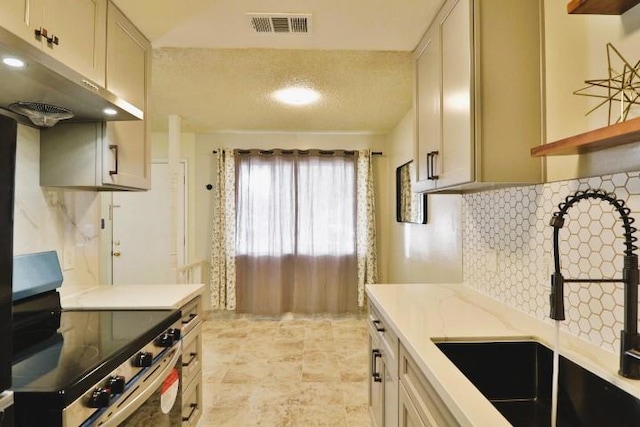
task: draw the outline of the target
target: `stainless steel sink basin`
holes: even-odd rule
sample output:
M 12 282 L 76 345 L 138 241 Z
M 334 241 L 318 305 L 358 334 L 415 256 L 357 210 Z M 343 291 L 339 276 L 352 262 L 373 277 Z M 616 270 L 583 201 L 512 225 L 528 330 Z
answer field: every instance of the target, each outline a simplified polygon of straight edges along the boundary
M 497 341 L 493 342 L 435 342 L 438 347 L 503 415 L 513 426 L 550 426 L 552 365 L 552 350 L 535 341 L 519 341 L 511 342 Z M 614 426 L 619 427 L 640 425 L 640 400 L 560 355 L 558 406 L 558 426 Z

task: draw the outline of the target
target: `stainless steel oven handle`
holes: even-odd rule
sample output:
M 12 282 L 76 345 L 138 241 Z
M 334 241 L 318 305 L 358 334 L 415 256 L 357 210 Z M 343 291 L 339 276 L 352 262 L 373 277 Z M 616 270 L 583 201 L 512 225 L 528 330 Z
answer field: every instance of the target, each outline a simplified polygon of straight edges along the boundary
M 146 385 L 143 391 L 139 394 L 128 400 L 126 405 L 120 408 L 107 419 L 101 426 L 102 427 L 116 426 L 125 420 L 135 412 L 140 407 L 144 404 L 153 393 L 157 391 L 166 377 L 176 364 L 181 355 L 181 344 L 179 341 L 178 344 L 174 345 L 170 351 L 174 352 L 169 363 L 158 373 L 150 384 Z

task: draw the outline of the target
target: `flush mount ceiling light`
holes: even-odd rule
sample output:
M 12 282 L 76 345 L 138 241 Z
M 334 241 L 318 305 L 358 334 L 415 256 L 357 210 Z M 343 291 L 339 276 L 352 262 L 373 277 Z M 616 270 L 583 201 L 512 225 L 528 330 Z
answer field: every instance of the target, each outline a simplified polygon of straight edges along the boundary
M 112 108 L 104 108 L 103 111 L 104 114 L 109 116 L 113 116 L 117 115 L 117 110 L 116 110 Z
M 8 66 L 14 68 L 24 68 L 26 65 L 24 61 L 18 58 L 14 57 L 4 57 L 2 60 L 3 63 Z
M 304 87 L 287 87 L 273 92 L 272 97 L 278 101 L 287 105 L 300 106 L 308 105 L 317 102 L 321 97 L 320 93 L 312 89 Z

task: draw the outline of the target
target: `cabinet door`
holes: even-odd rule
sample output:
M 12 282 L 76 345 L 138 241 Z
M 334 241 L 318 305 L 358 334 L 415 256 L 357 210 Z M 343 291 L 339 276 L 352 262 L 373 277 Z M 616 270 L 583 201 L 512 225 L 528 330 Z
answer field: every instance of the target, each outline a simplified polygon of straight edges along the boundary
M 130 104 L 138 108 L 142 111 L 146 111 L 147 97 L 147 86 L 150 82 L 151 47 L 149 42 L 133 25 L 120 10 L 110 2 L 108 8 L 107 33 L 107 65 L 106 88 Z
M 105 136 L 102 140 L 103 163 L 102 168 L 102 180 L 104 185 L 116 185 L 139 189 L 150 189 L 150 148 L 147 142 L 148 132 L 147 123 L 143 121 L 117 121 L 117 122 L 104 122 Z
M 416 166 L 416 189 L 420 191 L 430 190 L 437 186 L 436 171 L 432 170 L 435 165 L 431 157 L 441 150 L 441 67 L 440 34 L 439 25 L 433 25 L 426 34 L 416 61 L 416 99 L 415 104 L 417 119 L 416 137 L 417 141 L 415 154 Z
M 442 85 L 442 150 L 437 157 L 437 163 L 440 168 L 438 187 L 445 187 L 473 181 L 475 176 L 474 171 L 474 144 L 472 104 L 472 51 L 471 28 L 471 0 L 456 0 L 442 20 L 440 26 L 441 35 Z
M 41 46 L 42 42 L 36 39 L 35 35 L 32 28 L 41 25 L 43 18 L 43 9 L 39 4 L 39 0 L 0 0 L 0 26 L 19 37 L 36 46 Z
M 399 418 L 398 423 L 400 427 L 427 427 L 422 421 L 415 407 L 411 401 L 405 390 L 403 385 L 400 382 L 399 395 Z
M 105 62 L 106 14 L 107 0 L 44 0 L 45 26 L 49 34 L 58 38 L 58 45 L 43 41 L 43 47 L 50 55 L 100 86 L 105 86 Z
M 385 354 L 383 358 L 384 376 L 384 412 L 385 426 L 395 426 L 398 420 L 398 381 L 397 370 L 392 369 L 392 367 L 388 365 L 394 362 L 386 358 Z
M 107 21 L 107 53 L 106 88 L 126 102 L 140 109 L 144 115 L 147 105 L 147 86 L 150 80 L 150 43 L 113 4 L 109 2 Z M 105 161 L 102 174 L 104 183 L 146 189 L 150 188 L 150 175 L 151 155 L 149 121 L 146 117 L 143 121 L 124 122 L 110 122 L 106 123 L 107 137 L 104 141 L 103 151 Z
M 384 385 L 384 363 L 382 359 L 377 339 L 370 335 L 370 339 L 369 380 L 369 410 L 374 427 L 384 427 L 384 406 L 385 402 Z

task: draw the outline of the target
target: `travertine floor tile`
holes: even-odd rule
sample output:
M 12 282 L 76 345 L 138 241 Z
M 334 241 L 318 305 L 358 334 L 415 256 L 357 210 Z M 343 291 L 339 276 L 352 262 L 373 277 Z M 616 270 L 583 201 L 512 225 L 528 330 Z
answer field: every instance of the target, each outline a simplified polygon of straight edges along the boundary
M 221 313 L 214 313 L 203 325 L 203 413 L 198 427 L 232 426 L 236 427 L 253 426 L 294 426 L 371 427 L 368 409 L 368 345 L 366 321 L 360 316 L 334 316 L 322 315 L 310 316 L 286 315 L 279 318 Z

